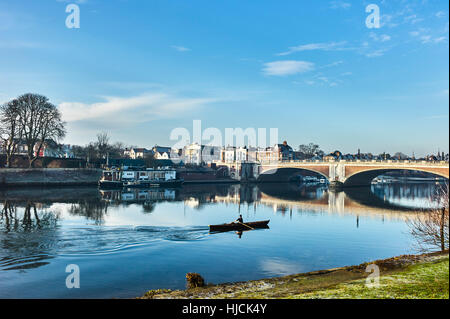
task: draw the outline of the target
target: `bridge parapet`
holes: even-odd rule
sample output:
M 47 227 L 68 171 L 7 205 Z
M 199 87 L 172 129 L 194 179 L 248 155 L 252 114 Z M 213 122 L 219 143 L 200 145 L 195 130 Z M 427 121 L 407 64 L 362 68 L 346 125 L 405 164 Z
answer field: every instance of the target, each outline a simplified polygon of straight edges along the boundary
M 263 175 L 274 174 L 283 169 L 300 169 L 314 172 L 323 175 L 332 183 L 348 184 L 346 186 L 354 186 L 369 185 L 373 178 L 389 171 L 400 170 L 410 170 L 426 172 L 440 176 L 449 179 L 449 163 L 442 161 L 437 162 L 423 161 L 364 161 L 360 160 L 358 161 L 294 161 L 263 163 L 257 164 L 259 168 L 255 177 L 257 178 Z

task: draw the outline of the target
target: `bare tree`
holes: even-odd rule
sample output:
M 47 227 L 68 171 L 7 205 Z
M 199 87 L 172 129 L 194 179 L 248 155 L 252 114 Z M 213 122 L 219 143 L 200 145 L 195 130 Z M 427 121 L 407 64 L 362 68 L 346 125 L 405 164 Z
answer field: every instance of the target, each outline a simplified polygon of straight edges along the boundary
M 108 134 L 106 132 L 102 132 L 102 133 L 97 134 L 97 140 L 96 144 L 100 158 L 106 158 L 108 153 L 110 149 L 109 140 Z
M 23 133 L 23 128 L 20 124 L 20 114 L 17 101 L 13 100 L 1 106 L 0 107 L 0 139 L 2 143 L 4 150 L 6 154 L 6 166 L 11 167 L 12 156 L 16 151 L 18 145 L 21 141 Z
M 89 163 L 94 160 L 97 160 L 98 158 L 98 154 L 96 145 L 92 142 L 91 142 L 85 147 L 86 151 L 86 155 L 87 157 L 86 159 L 88 163 Z
M 87 159 L 87 151 L 85 147 L 77 145 L 73 145 L 72 147 L 72 151 L 75 157 L 76 158 Z
M 120 158 L 123 156 L 123 152 L 125 148 L 124 143 L 120 142 L 115 142 L 114 144 L 110 145 L 110 151 L 109 149 L 110 155 L 109 153 L 110 157 L 115 158 Z
M 311 158 L 315 156 L 317 153 L 321 152 L 319 145 L 313 143 L 309 143 L 308 145 L 303 144 L 299 145 L 299 151 L 303 153 L 304 153 L 307 158 Z
M 28 93 L 18 97 L 14 102 L 18 104 L 20 123 L 23 130 L 23 138 L 27 148 L 27 153 L 29 161 L 29 167 L 32 167 L 40 152 L 46 140 L 50 140 L 57 141 L 65 136 L 65 123 L 62 121 L 61 114 L 55 105 L 51 104 L 47 97 L 41 95 Z
M 416 239 L 420 250 L 425 251 L 429 250 L 432 247 L 438 247 L 441 251 L 448 249 L 449 245 L 449 184 L 441 188 L 437 196 L 437 200 L 442 206 L 420 215 L 413 219 L 409 219 L 407 222 L 410 228 L 410 232 Z

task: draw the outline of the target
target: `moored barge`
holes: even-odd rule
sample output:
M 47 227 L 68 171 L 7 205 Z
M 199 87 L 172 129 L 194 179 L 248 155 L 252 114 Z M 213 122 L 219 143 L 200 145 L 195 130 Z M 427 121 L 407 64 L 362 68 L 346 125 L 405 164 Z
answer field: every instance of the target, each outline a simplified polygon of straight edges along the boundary
M 159 168 L 155 169 L 151 168 L 127 168 L 123 169 L 116 168 L 112 169 L 108 169 L 104 170 L 98 184 L 100 188 L 104 189 L 115 188 L 138 188 L 161 187 L 174 187 L 179 186 L 183 183 L 183 179 L 177 178 L 177 173 L 175 169 L 167 168 Z

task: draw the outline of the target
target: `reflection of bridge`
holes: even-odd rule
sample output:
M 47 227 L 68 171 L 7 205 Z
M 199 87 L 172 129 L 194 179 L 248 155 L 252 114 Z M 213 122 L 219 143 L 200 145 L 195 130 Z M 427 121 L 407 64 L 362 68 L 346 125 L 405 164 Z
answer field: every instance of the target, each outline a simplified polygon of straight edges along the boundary
M 368 186 L 374 178 L 387 172 L 399 170 L 420 171 L 432 174 L 449 179 L 449 162 L 403 161 L 352 161 L 324 162 L 292 161 L 290 162 L 284 162 L 264 164 L 256 164 L 253 170 L 253 177 L 260 181 L 272 181 L 281 182 L 288 181 L 290 177 L 302 170 L 316 173 L 328 179 L 330 183 L 345 186 Z
M 0 191 L 0 220 L 1 218 L 1 207 L 13 202 L 16 207 L 25 207 L 30 202 L 35 202 L 38 209 L 47 209 L 55 203 L 71 204 L 70 209 L 71 214 L 87 216 L 100 222 L 110 206 L 136 204 L 143 206 L 143 212 L 150 212 L 159 202 L 183 202 L 188 206 L 198 209 L 206 205 L 214 205 L 218 203 L 236 204 L 236 210 L 255 210 L 260 205 L 271 207 L 277 213 L 291 213 L 295 210 L 299 213 L 325 213 L 361 216 L 376 216 L 384 218 L 401 218 L 417 215 L 416 209 L 412 208 L 390 201 L 390 196 L 396 196 L 394 192 L 383 191 L 387 196 L 378 196 L 368 187 L 346 189 L 342 192 L 329 191 L 323 186 L 308 186 L 291 183 L 263 183 L 256 185 L 252 184 L 244 185 L 235 184 L 197 185 L 187 185 L 177 189 L 116 190 L 100 191 L 95 187 L 48 189 L 41 188 L 23 189 L 7 189 Z M 417 198 L 428 198 L 432 193 L 425 192 L 416 194 Z
M 228 204 L 232 203 L 240 206 L 240 211 L 250 210 L 255 210 L 261 205 L 272 208 L 275 213 L 288 214 L 292 215 L 293 211 L 300 213 L 325 213 L 343 215 L 363 216 L 386 219 L 407 219 L 422 213 L 426 213 L 428 210 L 400 206 L 378 197 L 372 192 L 370 188 L 350 188 L 340 192 L 328 191 L 323 187 L 314 187 L 310 189 L 311 193 L 300 195 L 300 191 L 294 184 L 290 185 L 286 184 L 261 184 L 257 186 L 250 186 L 252 191 L 245 193 L 244 198 L 242 192 L 235 193 L 224 196 L 216 195 L 215 202 L 219 202 Z M 316 192 L 319 190 L 324 190 L 324 192 Z

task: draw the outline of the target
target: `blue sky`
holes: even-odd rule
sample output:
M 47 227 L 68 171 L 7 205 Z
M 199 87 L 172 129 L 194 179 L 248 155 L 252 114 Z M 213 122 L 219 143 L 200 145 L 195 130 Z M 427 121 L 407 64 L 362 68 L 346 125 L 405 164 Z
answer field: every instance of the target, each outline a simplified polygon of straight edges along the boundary
M 280 141 L 285 140 L 295 148 L 301 143 L 316 142 L 326 151 L 340 150 L 344 152 L 398 152 L 420 155 L 435 152 L 439 149 L 448 152 L 449 106 L 449 10 L 447 1 L 434 0 L 406 1 L 222 1 L 57 0 L 0 0 L 0 103 L 27 92 L 36 92 L 47 96 L 62 110 L 69 132 L 64 142 L 83 144 L 95 139 L 96 132 L 107 131 L 112 139 L 139 146 L 173 145 L 169 138 L 172 129 L 182 126 L 192 131 L 192 120 L 201 119 L 203 128 L 216 127 L 222 131 L 226 128 L 278 128 Z M 76 3 L 80 9 L 81 24 L 79 29 L 69 29 L 64 25 L 68 14 L 64 10 L 69 3 Z M 366 27 L 366 6 L 372 3 L 380 7 L 381 27 L 373 30 Z

